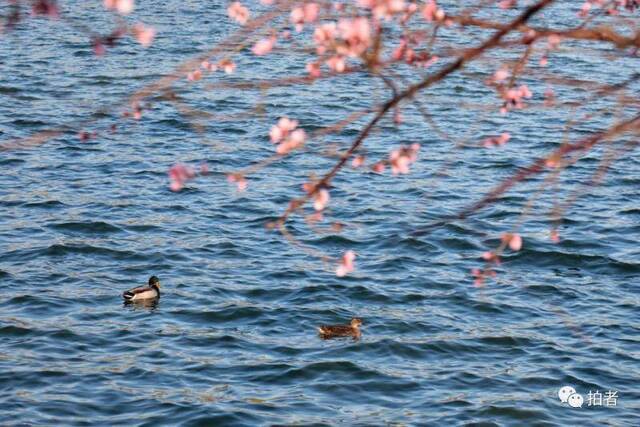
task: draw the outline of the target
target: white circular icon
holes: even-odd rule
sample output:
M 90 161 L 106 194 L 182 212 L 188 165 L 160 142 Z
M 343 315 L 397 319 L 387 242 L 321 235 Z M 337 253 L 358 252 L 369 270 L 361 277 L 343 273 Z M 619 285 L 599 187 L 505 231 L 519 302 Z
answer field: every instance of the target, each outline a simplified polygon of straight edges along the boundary
M 566 403 L 568 400 L 569 396 L 576 394 L 576 390 L 573 387 L 569 386 L 565 386 L 559 389 L 558 396 L 561 401 L 561 402 Z
M 579 394 L 575 393 L 571 395 L 570 395 L 568 399 L 568 405 L 574 408 L 578 408 L 582 407 L 584 401 L 582 396 Z

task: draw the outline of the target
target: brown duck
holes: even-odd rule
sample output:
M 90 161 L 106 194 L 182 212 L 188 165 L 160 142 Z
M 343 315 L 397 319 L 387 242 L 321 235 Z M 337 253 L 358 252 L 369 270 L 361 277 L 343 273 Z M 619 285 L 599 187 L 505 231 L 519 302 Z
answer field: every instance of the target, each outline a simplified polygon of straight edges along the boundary
M 328 339 L 340 337 L 352 337 L 355 339 L 359 339 L 361 335 L 360 327 L 362 324 L 362 320 L 359 318 L 352 318 L 350 324 L 342 325 L 321 325 L 318 329 L 320 337 L 324 339 Z
M 145 300 L 156 299 L 160 297 L 160 283 L 159 279 L 155 276 L 151 276 L 148 282 L 148 286 L 142 286 L 128 290 L 123 293 L 123 297 L 126 302 L 135 302 Z

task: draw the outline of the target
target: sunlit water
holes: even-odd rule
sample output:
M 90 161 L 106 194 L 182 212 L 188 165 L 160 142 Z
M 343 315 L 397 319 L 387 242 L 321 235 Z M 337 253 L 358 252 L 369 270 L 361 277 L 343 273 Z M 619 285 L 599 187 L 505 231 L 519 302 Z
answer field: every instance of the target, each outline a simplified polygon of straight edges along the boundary
M 420 159 L 409 176 L 396 177 L 346 169 L 333 183 L 328 221 L 343 221 L 346 230 L 313 232 L 298 215 L 290 222 L 292 233 L 305 245 L 335 258 L 350 248 L 358 253 L 356 272 L 342 279 L 334 276 L 335 265 L 325 264 L 263 226 L 280 214 L 311 172 L 325 172 L 336 159 L 301 153 L 250 176 L 248 192 L 238 194 L 222 174 L 267 158 L 274 150 L 267 137 L 269 127 L 283 114 L 297 119 L 309 133 L 390 94 L 378 81 L 357 73 L 338 82 L 272 90 L 264 99 L 249 91 L 201 90 L 209 83 L 303 73 L 304 61 L 289 60 L 283 52 L 263 61 L 242 53 L 235 76 L 216 75 L 190 87 L 180 81 L 175 88 L 193 107 L 224 115 L 239 113 L 263 101 L 266 114 L 229 120 L 203 119 L 204 132 L 199 134 L 171 104 L 158 102 L 137 122 L 116 119 L 120 109 L 85 128 L 100 130 L 100 137 L 81 143 L 76 128 L 39 147 L 0 153 L 0 425 L 267 425 L 276 424 L 343 425 L 602 425 L 631 426 L 640 423 L 639 256 L 639 160 L 633 152 L 612 166 L 603 185 L 589 189 L 566 214 L 559 245 L 549 241 L 548 211 L 557 197 L 566 197 L 596 169 L 602 151 L 593 152 L 564 175 L 559 187 L 540 196 L 519 232 L 525 237 L 523 251 L 506 253 L 496 279 L 476 289 L 469 270 L 482 265 L 480 254 L 498 243 L 496 237 L 515 226 L 520 212 L 541 181 L 521 185 L 497 203 L 469 218 L 417 235 L 412 231 L 467 207 L 495 184 L 562 141 L 567 109 L 498 115 L 498 101 L 482 84 L 482 74 L 496 68 L 484 62 L 436 87 L 423 99 L 441 128 L 456 138 L 471 137 L 472 148 L 456 149 L 408 106 L 400 128 L 386 119 L 366 143 L 368 157 L 379 160 L 400 144 L 421 142 Z M 160 30 L 156 43 L 147 50 L 128 40 L 101 58 L 94 57 L 85 36 L 62 25 L 38 20 L 0 38 L 0 132 L 4 141 L 90 117 L 101 105 L 123 105 L 127 95 L 233 31 L 219 1 L 145 2 L 136 16 Z M 620 81 L 639 64 L 630 57 L 609 62 L 599 53 L 566 49 L 551 58 L 550 69 L 611 83 Z M 121 291 L 145 282 L 154 273 L 163 281 L 163 298 L 153 307 L 122 306 Z M 198 165 L 206 161 L 212 173 L 192 181 L 178 194 L 168 190 L 167 169 L 177 161 Z M 315 334 L 318 324 L 344 322 L 356 315 L 364 319 L 362 340 L 322 340 Z M 67 13 L 105 32 L 109 25 L 97 0 Z M 330 144 L 346 148 L 363 124 L 362 119 L 338 134 L 307 144 L 315 152 Z M 576 410 L 558 401 L 558 388 L 570 384 L 586 398 L 584 407 Z M 576 139 L 612 122 L 613 114 L 573 126 L 568 136 Z M 618 391 L 616 406 L 586 406 L 588 391 Z M 513 137 L 502 150 L 481 149 L 481 138 L 507 130 Z M 561 7 L 550 18 L 571 23 L 576 14 Z M 527 79 L 539 106 L 545 84 Z M 485 105 L 488 109 L 460 108 L 459 102 Z

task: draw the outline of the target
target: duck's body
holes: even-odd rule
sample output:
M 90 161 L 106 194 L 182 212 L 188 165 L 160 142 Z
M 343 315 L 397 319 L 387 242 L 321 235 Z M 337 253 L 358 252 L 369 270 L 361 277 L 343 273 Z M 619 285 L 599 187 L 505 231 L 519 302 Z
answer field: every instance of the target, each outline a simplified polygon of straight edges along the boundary
M 359 339 L 361 335 L 360 328 L 362 324 L 362 320 L 358 318 L 353 318 L 349 324 L 343 325 L 322 325 L 318 328 L 319 334 L 321 338 L 326 339 L 341 337 L 352 337 L 355 339 Z
M 160 284 L 159 280 L 156 276 L 152 276 L 149 281 L 147 286 L 142 286 L 138 287 L 128 290 L 123 293 L 123 297 L 126 302 L 130 302 L 146 300 L 157 299 L 160 297 Z

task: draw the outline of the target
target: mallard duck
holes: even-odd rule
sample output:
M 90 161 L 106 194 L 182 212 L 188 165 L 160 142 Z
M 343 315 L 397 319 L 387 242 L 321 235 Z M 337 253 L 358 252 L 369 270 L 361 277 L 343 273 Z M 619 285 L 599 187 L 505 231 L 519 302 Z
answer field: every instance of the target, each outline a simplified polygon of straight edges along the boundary
M 123 297 L 126 302 L 131 302 L 145 300 L 156 299 L 160 297 L 160 283 L 159 279 L 155 276 L 151 276 L 148 282 L 148 286 L 142 286 L 128 290 L 123 293 Z
M 362 324 L 362 320 L 359 318 L 351 318 L 350 324 L 344 325 L 321 325 L 318 329 L 321 338 L 326 339 L 334 338 L 339 337 L 346 337 L 350 336 L 356 339 L 360 338 L 361 333 L 360 331 L 360 327 Z

